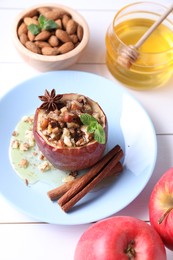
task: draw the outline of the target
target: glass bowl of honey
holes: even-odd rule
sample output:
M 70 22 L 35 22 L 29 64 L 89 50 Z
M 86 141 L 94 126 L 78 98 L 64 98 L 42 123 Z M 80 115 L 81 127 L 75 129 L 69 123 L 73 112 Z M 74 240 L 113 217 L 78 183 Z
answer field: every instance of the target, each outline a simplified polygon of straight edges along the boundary
M 137 3 L 129 4 L 117 12 L 113 20 L 106 33 L 106 63 L 109 70 L 116 79 L 128 86 L 137 90 L 150 89 L 164 85 L 171 77 L 173 73 L 173 12 L 155 29 L 138 50 L 139 56 L 137 60 L 128 68 L 123 67 L 118 62 L 119 51 L 122 47 L 128 49 L 130 45 L 134 45 L 152 25 L 167 9 L 167 7 L 160 4 L 149 2 L 139 2 Z

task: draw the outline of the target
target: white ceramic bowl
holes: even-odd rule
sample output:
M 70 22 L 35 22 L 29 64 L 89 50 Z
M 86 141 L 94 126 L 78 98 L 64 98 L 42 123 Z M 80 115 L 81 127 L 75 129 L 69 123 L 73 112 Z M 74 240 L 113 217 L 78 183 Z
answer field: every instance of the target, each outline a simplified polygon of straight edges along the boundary
M 31 7 L 24 10 L 16 17 L 13 28 L 13 41 L 16 48 L 21 57 L 30 65 L 40 71 L 59 70 L 64 69 L 76 63 L 82 53 L 86 47 L 88 43 L 89 37 L 89 29 L 87 23 L 83 17 L 76 11 L 66 6 L 58 4 L 44 4 L 40 5 L 36 5 Z M 18 31 L 18 28 L 23 20 L 23 18 L 27 16 L 34 10 L 42 7 L 59 8 L 60 8 L 64 10 L 71 15 L 71 16 L 78 24 L 82 26 L 83 30 L 83 37 L 79 44 L 72 50 L 64 54 L 50 56 L 48 55 L 44 55 L 35 53 L 29 50 L 20 42 L 17 31 Z

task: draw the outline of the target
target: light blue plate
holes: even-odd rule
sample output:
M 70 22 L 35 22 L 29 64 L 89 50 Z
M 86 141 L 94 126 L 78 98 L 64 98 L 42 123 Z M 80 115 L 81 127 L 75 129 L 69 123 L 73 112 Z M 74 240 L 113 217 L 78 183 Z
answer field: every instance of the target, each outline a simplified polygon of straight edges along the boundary
M 102 219 L 116 213 L 125 207 L 137 197 L 146 185 L 153 171 L 156 162 L 157 150 L 156 135 L 151 120 L 145 111 L 137 101 L 126 91 L 121 87 L 114 83 L 102 77 L 89 73 L 74 71 L 59 71 L 45 73 L 24 82 L 15 87 L 0 100 L 0 116 L 1 120 L 0 135 L 0 191 L 10 202 L 25 213 L 40 221 L 59 224 L 70 225 L 88 223 Z M 39 185 L 38 189 L 25 186 L 24 184 L 14 172 L 9 159 L 9 144 L 12 132 L 20 119 L 25 115 L 33 114 L 35 110 L 40 104 L 38 96 L 43 94 L 45 89 L 52 90 L 54 87 L 58 93 L 68 93 L 72 92 L 86 95 L 99 103 L 107 115 L 109 128 L 107 150 L 111 149 L 114 145 L 119 144 L 125 152 L 124 165 L 124 171 L 112 184 L 106 185 L 87 194 L 81 201 L 77 203 L 69 213 L 64 213 L 57 203 L 52 203 L 46 194 L 44 185 Z

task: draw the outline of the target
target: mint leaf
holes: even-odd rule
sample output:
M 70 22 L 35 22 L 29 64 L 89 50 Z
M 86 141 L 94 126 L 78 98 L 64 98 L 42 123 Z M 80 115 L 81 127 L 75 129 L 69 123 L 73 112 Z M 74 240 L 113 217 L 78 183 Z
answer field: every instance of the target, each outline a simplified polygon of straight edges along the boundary
M 80 118 L 81 122 L 85 125 L 87 125 L 87 132 L 90 133 L 94 133 L 94 139 L 98 142 L 102 144 L 105 144 L 106 140 L 106 137 L 105 132 L 101 124 L 99 124 L 99 122 L 92 116 L 86 113 L 82 114 L 81 113 Z
M 85 125 L 90 125 L 93 121 L 96 122 L 98 121 L 92 116 L 86 113 L 82 114 L 81 113 L 80 118 L 81 122 Z
M 56 21 L 49 19 L 51 20 L 46 19 L 43 15 L 40 15 L 38 21 L 40 26 L 42 30 L 46 30 L 57 29 L 58 25 L 54 22 Z
M 28 30 L 34 35 L 38 35 L 36 34 L 40 33 L 41 29 L 39 25 L 34 24 L 30 24 L 29 26 L 28 24 Z
M 57 25 L 53 20 L 50 20 L 46 21 L 46 22 L 43 28 L 44 30 L 48 30 L 57 29 L 58 26 Z
M 43 28 L 46 21 L 46 18 L 42 15 L 40 15 L 38 19 L 39 24 L 41 28 Z
M 38 25 L 32 24 L 31 23 L 28 27 L 28 30 L 34 35 L 36 35 L 42 31 L 40 30 L 47 30 L 56 29 L 58 26 L 54 21 L 50 19 L 51 20 L 48 20 L 44 17 L 46 16 L 40 15 L 38 19 L 38 23 L 39 23 Z
M 90 133 L 94 133 L 97 127 L 98 123 L 97 121 L 94 121 L 90 123 L 87 128 L 87 132 Z
M 103 128 L 99 123 L 97 126 L 97 127 L 94 132 L 94 138 L 98 143 L 105 144 L 106 140 L 106 137 L 105 132 Z

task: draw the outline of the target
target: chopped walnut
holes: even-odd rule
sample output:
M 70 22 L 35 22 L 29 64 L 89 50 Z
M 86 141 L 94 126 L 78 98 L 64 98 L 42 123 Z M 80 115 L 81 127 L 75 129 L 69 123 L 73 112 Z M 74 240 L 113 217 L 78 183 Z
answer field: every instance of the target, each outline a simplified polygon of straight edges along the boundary
M 69 147 L 72 147 L 72 143 L 70 137 L 68 136 L 64 136 L 64 144 Z
M 67 107 L 64 106 L 64 107 L 60 109 L 61 113 L 64 114 L 65 112 L 69 112 L 68 111 Z
M 58 120 L 59 116 L 59 114 L 58 110 L 54 110 L 56 111 L 50 111 L 48 115 L 49 118 L 54 120 Z
M 50 166 L 49 162 L 45 161 L 43 163 L 38 166 L 39 170 L 41 170 L 43 172 L 47 171 L 51 169 L 51 164 Z
M 40 157 L 40 160 L 44 160 L 45 158 L 45 157 L 41 152 L 39 159 Z
M 83 104 L 84 106 L 87 102 L 87 98 L 84 96 L 80 96 L 79 98 L 78 96 L 78 100 L 77 98 L 78 102 L 79 102 Z
M 68 129 L 72 128 L 72 129 L 76 128 L 75 129 L 79 127 L 80 126 L 76 123 L 74 122 L 71 122 L 67 123 L 67 125 Z
M 34 147 L 35 145 L 35 140 L 29 139 L 28 138 L 28 143 L 29 147 Z
M 76 143 L 76 146 L 81 146 L 85 144 L 86 143 L 84 138 L 80 138 Z
M 25 139 L 26 137 L 29 146 L 32 147 L 35 145 L 35 141 L 33 131 L 31 130 L 26 130 L 25 135 Z
M 12 136 L 16 137 L 18 135 L 17 131 L 13 131 Z
M 25 179 L 25 183 L 27 187 L 29 184 L 29 183 L 28 179 Z
M 11 147 L 14 149 L 18 149 L 20 144 L 18 140 L 13 140 L 11 144 Z
M 31 146 L 27 143 L 21 143 L 19 149 L 22 151 L 28 151 L 30 147 Z
M 98 112 L 94 112 L 96 113 L 93 113 L 93 117 L 99 122 L 100 122 L 100 116 Z
M 29 124 L 33 124 L 34 119 L 34 115 L 32 116 L 25 116 L 23 117 L 23 121 L 29 123 Z
M 29 161 L 25 159 L 21 159 L 21 161 L 19 163 L 19 167 L 23 168 L 27 168 L 29 164 Z
M 92 107 L 91 103 L 87 97 L 80 95 L 76 99 L 70 100 L 69 99 L 65 100 L 61 99 L 61 106 L 57 107 L 55 110 L 46 112 L 40 113 L 39 118 L 39 129 L 42 135 L 46 138 L 48 142 L 56 146 L 61 147 L 78 147 L 86 145 L 89 142 L 94 139 L 94 135 L 87 132 L 87 127 L 83 125 L 80 119 L 80 115 L 84 113 L 88 113 L 97 119 L 99 123 L 102 123 L 100 117 L 100 113 Z
M 72 111 L 77 110 L 82 111 L 83 104 L 82 104 L 76 100 L 72 100 L 71 103 L 71 109 Z
M 69 175 L 63 179 L 64 184 L 65 183 L 71 181 L 75 179 L 75 177 L 71 175 Z
M 92 114 L 93 110 L 92 112 L 92 108 L 89 104 L 85 104 L 84 107 L 85 113 Z

